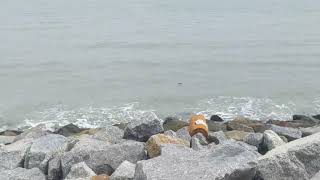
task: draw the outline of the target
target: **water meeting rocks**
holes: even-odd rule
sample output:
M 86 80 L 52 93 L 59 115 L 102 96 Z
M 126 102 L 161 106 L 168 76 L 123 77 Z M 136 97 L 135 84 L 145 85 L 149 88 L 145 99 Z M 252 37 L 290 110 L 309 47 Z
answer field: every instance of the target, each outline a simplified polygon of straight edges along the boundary
M 258 171 L 257 176 L 261 179 L 268 180 L 272 180 L 276 179 L 280 180 L 289 179 L 306 180 L 312 178 L 315 174 L 319 172 L 320 168 L 320 133 L 318 133 L 313 135 L 290 142 L 284 145 L 279 146 L 270 151 L 265 155 L 259 158 L 258 163 Z
M 157 119 L 147 120 L 149 119 L 143 119 L 138 121 L 136 120 L 129 123 L 125 130 L 124 137 L 124 138 L 129 139 L 135 140 L 137 141 L 146 142 L 152 135 L 160 133 L 164 131 L 163 126 L 161 120 Z
M 190 148 L 183 146 L 171 145 L 163 146 L 162 152 L 161 156 L 152 159 L 140 161 L 137 164 L 135 176 L 134 180 L 147 180 L 151 179 L 176 180 L 195 179 L 210 180 L 215 179 L 215 180 L 238 179 L 252 179 L 254 176 L 256 171 L 257 159 L 260 155 L 251 149 L 230 141 L 213 147 L 209 149 L 204 149 L 200 151 L 196 151 Z

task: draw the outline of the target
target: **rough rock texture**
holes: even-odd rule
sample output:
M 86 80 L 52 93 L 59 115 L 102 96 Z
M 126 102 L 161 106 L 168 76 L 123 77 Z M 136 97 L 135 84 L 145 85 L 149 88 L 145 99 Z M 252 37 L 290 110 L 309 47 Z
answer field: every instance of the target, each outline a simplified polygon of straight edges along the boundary
M 193 137 L 192 135 L 191 144 L 192 149 L 196 150 L 200 150 L 204 148 L 204 146 L 208 145 L 209 144 L 207 140 L 203 135 L 202 133 L 199 133 L 195 134 Z
M 262 146 L 263 140 L 263 136 L 265 136 L 261 133 L 251 133 L 247 135 L 244 138 L 244 142 L 250 145 L 252 145 L 258 148 L 258 150 L 261 144 Z
M 176 131 L 184 127 L 189 125 L 190 124 L 186 121 L 178 117 L 174 116 L 170 117 L 167 117 L 164 121 L 163 126 L 165 131 L 170 130 Z
M 127 139 L 138 140 L 136 141 L 146 142 L 151 136 L 155 134 L 162 133 L 164 130 L 162 124 L 162 122 L 158 119 L 155 119 L 151 120 L 142 120 L 130 122 L 125 130 L 124 137 Z
M 320 169 L 320 133 L 318 133 L 313 135 L 293 141 L 269 151 L 266 155 L 259 158 L 258 169 L 258 178 L 266 180 L 275 180 L 273 179 L 281 180 L 285 180 L 289 179 L 296 180 L 306 180 L 312 178 Z
M 81 163 L 75 164 L 72 166 L 70 171 L 65 179 L 66 180 L 91 180 L 91 177 L 97 175 L 85 164 L 87 163 L 82 162 Z
M 221 122 L 211 121 L 207 121 L 207 123 L 209 131 L 215 132 L 220 131 L 227 131 L 227 127 L 226 124 L 225 124 Z
M 124 135 L 124 131 L 121 129 L 115 126 L 108 126 L 104 128 L 95 133 L 92 137 L 99 140 L 107 141 L 113 143 L 119 143 L 122 139 Z
M 169 131 L 165 131 L 164 134 L 167 135 L 174 137 L 178 136 L 177 135 L 176 132 L 175 132 L 171 130 L 167 130 Z
M 220 143 L 227 140 L 228 139 L 225 135 L 224 132 L 220 131 L 216 131 L 218 132 L 209 132 L 208 137 L 208 139 L 207 137 L 209 143 L 215 142 L 213 143 L 217 144 L 221 144 Z
M 14 141 L 17 141 L 23 139 L 34 139 L 50 134 L 52 134 L 52 132 L 48 131 L 46 126 L 43 124 L 41 124 L 39 125 L 26 130 L 22 133 L 17 136 L 16 137 Z
M 43 162 L 46 166 L 48 159 L 47 160 L 46 155 L 50 155 L 58 151 L 62 150 L 63 146 L 66 142 L 66 138 L 64 136 L 55 134 L 50 134 L 41 137 L 35 140 L 31 146 L 30 150 L 27 152 L 24 164 L 24 167 L 30 169 L 35 167 L 39 167 L 41 163 L 46 159 L 46 162 Z
M 62 153 L 58 153 L 60 154 L 56 154 L 50 161 L 49 159 L 48 166 L 48 172 L 47 172 L 48 174 L 47 179 L 50 180 L 58 180 L 62 179 L 62 175 L 61 162 L 61 158 L 63 155 Z
M 22 133 L 22 131 L 14 130 L 7 130 L 0 132 L 0 135 L 5 136 L 16 136 Z
M 235 123 L 245 125 L 254 129 L 254 132 L 258 132 L 262 133 L 267 129 L 266 126 L 263 122 L 249 119 L 244 117 L 238 117 L 236 118 L 231 122 Z
M 134 180 L 155 180 L 159 179 L 164 180 L 179 180 L 194 179 L 211 180 L 213 179 L 218 180 L 235 179 L 248 180 L 252 179 L 255 174 L 255 169 L 258 155 L 258 153 L 236 143 L 227 143 L 218 145 L 213 148 L 196 151 L 186 147 L 173 145 L 168 145 L 163 147 L 161 156 L 147 160 L 138 162 Z
M 116 170 L 112 175 L 110 178 L 110 180 L 133 180 L 135 172 L 136 165 L 128 161 L 124 161 Z
M 227 130 L 231 131 L 235 130 L 247 132 L 254 132 L 254 129 L 253 128 L 246 125 L 238 122 L 239 121 L 231 121 L 226 123 L 227 125 Z
M 276 133 L 271 130 L 266 130 L 264 133 L 264 137 L 263 146 L 267 148 L 267 150 L 269 150 L 274 149 L 274 148 L 282 145 L 286 143 L 276 134 Z
M 185 139 L 183 140 L 190 141 L 191 139 L 191 137 L 189 133 L 189 128 L 187 127 L 186 127 L 179 129 L 176 133 L 176 137 L 180 138 L 181 139 Z
M 320 170 L 318 173 L 313 176 L 310 180 L 320 180 Z
M 144 148 L 144 143 L 140 142 L 131 141 L 127 141 L 122 143 L 109 145 L 110 144 L 103 141 L 95 140 L 91 140 L 87 142 L 83 142 L 80 140 L 74 147 L 71 151 L 65 153 L 61 159 L 61 165 L 64 178 L 68 173 L 72 165 L 83 161 L 97 174 L 106 174 L 110 175 L 123 161 L 127 160 L 134 163 L 140 160 L 145 159 L 146 156 Z
M 3 180 L 46 180 L 46 178 L 44 174 L 37 168 L 30 169 L 26 169 L 18 167 L 18 168 L 11 170 L 9 170 L 1 171 L 0 175 L 0 179 Z
M 223 122 L 224 120 L 220 117 L 217 115 L 213 115 L 210 117 L 210 121 Z
M 58 129 L 55 133 L 58 134 L 62 135 L 66 137 L 74 135 L 81 132 L 84 129 L 82 129 L 75 125 L 71 123 L 72 124 L 69 124 Z
M 10 144 L 14 142 L 15 136 L 0 136 L 0 144 L 6 144 L 4 145 Z
M 225 132 L 226 137 L 230 139 L 233 139 L 239 141 L 243 141 L 244 137 L 250 133 L 248 132 L 241 131 L 235 130 L 233 131 L 229 131 Z
M 284 136 L 290 141 L 301 138 L 302 136 L 302 132 L 298 129 L 287 127 L 283 127 L 271 124 L 267 126 L 268 128 L 269 129 L 273 131 L 279 135 L 282 136 Z
M 158 156 L 161 154 L 161 145 L 166 144 L 178 144 L 185 145 L 188 147 L 190 147 L 190 142 L 188 141 L 170 136 L 162 134 L 158 134 L 150 137 L 146 144 L 146 149 L 148 153 L 148 156 L 151 158 Z
M 30 147 L 32 143 L 30 140 L 21 140 L 11 144 L 0 148 L 0 171 L 3 170 L 10 170 L 14 169 L 18 167 L 23 167 L 23 164 L 26 152 L 27 152 Z
M 302 133 L 303 138 L 304 137 L 307 136 L 320 132 L 320 126 L 313 126 L 315 127 L 301 128 L 300 129 Z

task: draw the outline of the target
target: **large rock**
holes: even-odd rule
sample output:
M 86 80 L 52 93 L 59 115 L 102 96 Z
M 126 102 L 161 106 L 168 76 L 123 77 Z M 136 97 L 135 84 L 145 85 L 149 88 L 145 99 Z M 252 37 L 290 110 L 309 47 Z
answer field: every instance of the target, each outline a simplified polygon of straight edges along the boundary
M 226 124 L 225 124 L 221 122 L 211 121 L 207 121 L 208 129 L 210 131 L 214 132 L 223 131 L 227 131 L 227 127 Z
M 207 146 L 209 144 L 206 138 L 207 137 L 204 137 L 202 133 L 199 133 L 195 134 L 193 137 L 192 135 L 191 144 L 191 148 L 195 150 L 200 150 L 204 148 L 204 146 Z
M 29 151 L 27 152 L 24 164 L 24 167 L 30 169 L 36 167 L 40 167 L 40 163 L 44 163 L 46 167 L 48 161 L 48 158 L 46 162 L 41 162 L 45 160 L 47 155 L 50 155 L 55 153 L 56 152 L 63 150 L 64 144 L 66 143 L 66 139 L 64 136 L 55 134 L 48 134 L 50 135 L 43 136 L 35 140 L 32 145 Z
M 169 136 L 176 137 L 177 137 L 176 131 L 175 133 L 173 130 L 167 130 L 169 131 L 165 131 L 164 134 Z
M 163 147 L 161 156 L 147 160 L 138 162 L 134 180 L 148 180 L 152 179 L 171 180 L 199 179 L 206 180 L 213 180 L 211 179 L 220 180 L 239 179 L 248 180 L 253 178 L 255 174 L 255 169 L 259 155 L 258 153 L 238 144 L 239 143 L 231 142 L 230 143 L 220 144 L 210 149 L 206 149 L 199 151 L 195 151 L 189 148 L 181 146 L 168 145 Z
M 286 179 L 299 180 L 306 180 L 312 178 L 320 169 L 320 133 L 318 133 L 313 135 L 293 141 L 281 146 L 277 147 L 269 152 L 265 155 L 259 158 L 258 168 L 258 172 L 257 174 L 260 179 L 269 180 L 275 180 L 273 179 L 282 180 Z
M 284 136 L 290 141 L 301 138 L 302 136 L 302 132 L 298 129 L 287 127 L 283 127 L 271 124 L 267 125 L 268 129 L 273 131 L 279 135 L 280 136 Z
M 231 121 L 226 123 L 227 125 L 227 130 L 230 131 L 235 130 L 247 132 L 254 132 L 254 129 L 253 128 L 241 123 L 237 121 Z
M 263 142 L 263 136 L 265 136 L 261 133 L 251 133 L 247 135 L 244 138 L 244 142 L 250 145 L 252 145 L 258 148 L 259 149 Z
M 64 178 L 68 173 L 72 165 L 83 161 L 97 174 L 106 174 L 110 175 L 122 162 L 126 160 L 135 163 L 140 160 L 145 159 L 146 155 L 145 152 L 144 143 L 141 142 L 129 141 L 117 144 L 111 144 L 104 141 L 94 140 L 93 138 L 92 141 L 85 142 L 79 141 L 74 147 L 71 151 L 65 153 L 61 159 L 61 165 Z
M 124 135 L 124 131 L 121 129 L 115 126 L 108 126 L 104 128 L 95 133 L 92 137 L 99 140 L 107 141 L 113 143 L 119 143 L 122 139 Z
M 255 120 L 253 120 L 243 117 L 238 117 L 236 118 L 232 121 L 232 123 L 245 125 L 252 128 L 253 130 L 255 130 L 253 131 L 258 133 L 258 132 L 262 133 L 267 129 L 265 124 L 263 122 Z
M 276 133 L 271 130 L 266 130 L 264 133 L 264 137 L 263 146 L 269 150 L 273 149 L 286 143 L 276 134 Z
M 136 165 L 128 161 L 124 161 L 116 170 L 112 175 L 110 178 L 110 180 L 133 180 L 135 172 Z
M 210 121 L 223 122 L 224 120 L 220 117 L 217 115 L 213 115 L 210 117 Z
M 75 134 L 79 133 L 83 130 L 82 129 L 75 125 L 71 123 L 72 124 L 69 124 L 58 129 L 55 133 L 58 134 L 62 135 L 66 137 L 71 136 Z
M 81 163 L 75 164 L 72 166 L 70 171 L 65 179 L 66 180 L 91 180 L 91 177 L 97 175 L 85 164 L 87 163 L 82 162 Z
M 314 119 L 320 120 L 320 114 L 312 116 Z
M 48 173 L 47 179 L 50 180 L 58 180 L 62 179 L 61 161 L 61 159 L 62 155 L 63 157 L 63 153 L 57 153 L 53 158 L 49 160 L 48 165 L 48 170 L 47 175 Z
M 301 132 L 302 132 L 302 136 L 304 137 L 307 136 L 320 132 L 320 127 L 319 125 L 317 126 L 310 127 L 304 128 L 300 128 Z
M 176 132 L 176 137 L 177 137 L 181 139 L 185 139 L 183 140 L 190 141 L 191 139 L 191 137 L 189 133 L 189 127 L 185 127 L 180 129 Z
M 224 132 L 220 131 L 216 131 L 218 132 L 209 132 L 208 137 L 207 139 L 209 143 L 213 143 L 218 144 L 223 143 L 221 142 L 225 141 L 229 139 L 225 136 Z
M 171 117 L 167 117 L 164 121 L 163 126 L 165 131 L 171 130 L 176 131 L 184 127 L 189 125 L 190 124 L 186 121 L 176 116 L 169 116 Z
M 52 134 L 52 132 L 51 132 L 47 129 L 46 125 L 42 124 L 36 126 L 26 130 L 22 133 L 17 136 L 16 137 L 14 141 L 17 141 L 23 139 L 36 139 L 43 136 L 50 134 Z
M 124 136 L 126 139 L 130 139 L 138 141 L 146 142 L 151 136 L 162 132 L 164 131 L 162 124 L 162 123 L 159 119 L 147 120 L 142 119 L 142 120 L 130 122 L 125 130 Z
M 14 169 L 18 167 L 23 167 L 23 163 L 25 158 L 25 156 L 32 143 L 30 140 L 21 140 L 11 144 L 0 148 L 0 171 L 3 170 L 10 170 Z
M 4 145 L 10 144 L 14 142 L 15 136 L 0 136 L 0 144 L 6 144 Z
M 1 171 L 0 175 L 0 179 L 3 180 L 46 180 L 46 178 L 44 174 L 37 168 L 30 169 L 26 169 L 18 167 L 18 168 L 11 170 L 9 170 Z
M 178 144 L 185 145 L 188 147 L 190 147 L 190 142 L 188 141 L 170 136 L 162 134 L 158 134 L 150 137 L 146 144 L 146 149 L 148 153 L 148 156 L 151 158 L 158 156 L 161 154 L 161 145 L 166 144 Z
M 230 139 L 233 139 L 239 141 L 243 141 L 244 137 L 250 133 L 248 132 L 241 131 L 235 130 L 231 131 L 229 131 L 225 132 L 226 137 Z
M 16 136 L 22 133 L 22 131 L 14 130 L 7 130 L 0 132 L 0 135 L 5 136 Z

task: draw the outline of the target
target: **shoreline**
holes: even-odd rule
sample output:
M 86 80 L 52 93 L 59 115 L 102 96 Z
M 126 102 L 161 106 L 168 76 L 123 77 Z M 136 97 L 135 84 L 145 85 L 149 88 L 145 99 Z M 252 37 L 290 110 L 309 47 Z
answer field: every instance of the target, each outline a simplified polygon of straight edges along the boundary
M 21 131 L 15 130 L 8 130 L 0 132 L 0 179 L 34 179 L 38 180 L 83 179 L 94 180 L 105 179 L 118 180 L 123 179 L 128 180 L 169 179 L 222 179 L 226 180 L 235 178 L 255 180 L 269 180 L 283 178 L 293 179 L 298 178 L 304 179 L 314 177 L 320 170 L 320 115 L 309 116 L 301 115 L 294 115 L 290 121 L 269 120 L 264 122 L 242 117 L 237 117 L 230 121 L 226 121 L 217 115 L 212 115 L 206 122 L 208 134 L 197 133 L 191 137 L 189 133 L 189 119 L 181 116 L 170 116 L 162 120 L 154 116 L 147 117 L 126 123 L 120 123 L 97 128 L 81 128 L 72 124 L 48 130 L 44 123 Z M 304 167 L 297 172 L 296 161 Z M 311 161 L 304 161 L 303 158 L 314 159 Z M 278 166 L 274 173 L 274 166 Z

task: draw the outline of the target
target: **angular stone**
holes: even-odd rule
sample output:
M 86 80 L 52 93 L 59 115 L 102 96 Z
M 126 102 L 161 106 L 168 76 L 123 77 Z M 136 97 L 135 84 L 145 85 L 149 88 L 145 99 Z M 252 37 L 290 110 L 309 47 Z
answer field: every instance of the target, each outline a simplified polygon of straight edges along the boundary
M 163 127 L 165 131 L 170 130 L 176 131 L 184 127 L 189 125 L 190 124 L 186 121 L 176 116 L 170 116 L 172 117 L 168 117 L 164 120 Z
M 74 135 L 81 132 L 84 129 L 82 129 L 75 125 L 71 123 L 72 124 L 69 124 L 58 129 L 55 133 L 58 134 L 62 135 L 66 137 Z
M 45 159 L 46 155 L 49 155 L 62 150 L 64 143 L 65 145 L 66 139 L 64 136 L 55 134 L 48 134 L 50 135 L 43 136 L 35 140 L 31 146 L 30 150 L 27 152 L 25 160 L 24 165 L 25 168 L 30 169 L 35 167 L 39 168 L 41 163 L 44 163 L 46 166 L 49 159 Z M 45 162 L 41 162 L 45 160 L 48 160 Z
M 231 121 L 227 123 L 227 130 L 230 131 L 236 130 L 240 131 L 249 132 L 254 132 L 254 129 L 253 128 L 248 126 L 244 124 L 242 124 L 236 121 Z
M 46 180 L 46 178 L 44 174 L 37 168 L 30 169 L 26 169 L 18 167 L 18 168 L 11 170 L 9 170 L 1 171 L 0 175 L 0 179 L 3 180 Z
M 276 134 L 276 133 L 271 130 L 266 130 L 264 133 L 264 137 L 263 146 L 267 148 L 267 150 L 271 150 L 275 148 L 284 144 L 286 143 Z
M 58 180 L 62 179 L 61 161 L 61 157 L 64 155 L 61 153 L 57 154 L 53 157 L 53 158 L 49 160 L 48 165 L 48 174 L 47 179 L 50 180 Z
M 284 136 L 290 141 L 301 138 L 302 136 L 302 132 L 298 129 L 286 127 L 277 126 L 277 125 L 270 124 L 266 127 L 271 130 L 278 134 L 280 136 Z
M 65 179 L 66 180 L 91 180 L 91 177 L 97 175 L 85 164 L 87 163 L 82 162 L 81 163 L 75 164 L 72 166 L 70 171 Z
M 220 131 L 227 131 L 227 127 L 226 124 L 225 124 L 221 122 L 211 121 L 207 121 L 209 131 L 215 132 Z
M 71 151 L 65 153 L 61 159 L 61 165 L 64 178 L 68 173 L 72 165 L 83 161 L 97 174 L 106 174 L 110 175 L 123 161 L 127 160 L 134 163 L 138 161 L 146 158 L 144 143 L 140 142 L 131 141 L 127 141 L 122 143 L 109 145 L 111 144 L 103 141 L 95 140 L 96 142 L 91 142 L 95 139 L 91 139 L 93 140 L 88 142 L 84 142 L 81 139 L 74 147 Z
M 209 143 L 215 142 L 213 143 L 218 144 L 219 144 L 224 141 L 228 140 L 229 139 L 225 136 L 224 132 L 220 131 L 216 132 L 209 132 L 208 137 L 208 139 L 207 137 Z
M 162 155 L 155 158 L 143 161 L 139 161 L 136 168 L 135 180 L 147 180 L 152 179 L 171 180 L 176 179 L 174 180 L 196 179 L 207 180 L 246 179 L 252 179 L 255 174 L 255 168 L 257 163 L 257 159 L 260 155 L 258 153 L 236 143 L 232 142 L 232 143 L 219 144 L 210 149 L 205 149 L 201 151 L 195 151 L 189 148 L 181 146 L 164 146 L 162 150 Z
M 121 129 L 117 127 L 113 126 L 108 126 L 104 128 L 95 133 L 92 137 L 99 140 L 106 141 L 113 143 L 119 143 L 122 139 L 124 135 L 124 131 Z
M 267 180 L 282 179 L 309 179 L 313 177 L 320 169 L 320 133 L 318 133 L 313 135 L 293 141 L 278 147 L 270 151 L 265 155 L 259 158 L 258 169 L 257 176 L 261 179 Z
M 162 133 L 164 130 L 162 124 L 162 122 L 158 119 L 154 119 L 152 120 L 144 120 L 134 121 L 130 122 L 125 130 L 124 137 L 126 139 L 130 139 L 138 141 L 145 142 L 153 135 L 160 133 Z
M 239 141 L 243 141 L 244 137 L 250 133 L 248 132 L 241 131 L 235 130 L 233 131 L 229 131 L 225 132 L 226 137 L 230 139 L 233 139 Z
M 17 136 L 16 137 L 14 141 L 18 141 L 22 139 L 36 139 L 43 136 L 50 134 L 52 134 L 52 132 L 50 132 L 44 124 L 41 124 L 39 125 L 26 130 L 22 133 Z
M 308 136 L 313 134 L 318 133 L 320 132 L 320 126 L 315 126 L 311 127 L 305 128 L 300 128 L 300 129 L 302 133 L 302 135 L 303 137 Z
M 110 180 L 133 180 L 135 172 L 136 165 L 128 161 L 124 161 L 116 170 L 112 175 L 110 178 Z
M 191 141 L 191 137 L 189 133 L 189 127 L 185 127 L 180 129 L 176 132 L 176 137 L 177 137 L 181 139 L 183 139 L 187 141 Z
M 10 144 L 14 142 L 15 136 L 0 136 L 0 144 L 6 144 L 4 145 Z
M 192 135 L 191 144 L 192 149 L 196 150 L 200 150 L 204 148 L 204 146 L 207 146 L 209 144 L 206 138 L 207 137 L 204 137 L 202 133 L 199 133 L 195 134 L 193 137 Z
M 224 120 L 220 117 L 217 115 L 213 115 L 210 117 L 210 121 L 223 122 Z
M 262 133 L 267 129 L 265 124 L 263 122 L 255 120 L 253 120 L 243 117 L 239 117 L 235 118 L 232 122 L 235 123 L 245 125 L 249 127 L 253 128 L 254 132 L 258 132 Z
M 250 133 L 244 137 L 244 142 L 250 145 L 252 145 L 258 148 L 259 149 L 263 142 L 263 137 L 265 136 L 261 133 Z
M 185 140 L 162 134 L 158 134 L 150 137 L 146 144 L 146 149 L 150 158 L 153 158 L 160 155 L 161 153 L 161 145 L 166 144 L 178 144 L 185 145 L 188 147 L 190 147 L 190 142 Z
M 14 169 L 18 167 L 23 167 L 23 163 L 25 158 L 25 156 L 32 143 L 31 141 L 26 139 L 27 140 L 21 140 L 9 145 L 0 148 L 0 163 L 0 171 L 3 170 L 10 170 Z
M 5 136 L 16 136 L 22 133 L 22 131 L 12 130 L 6 130 L 2 132 L 0 132 L 0 135 Z

